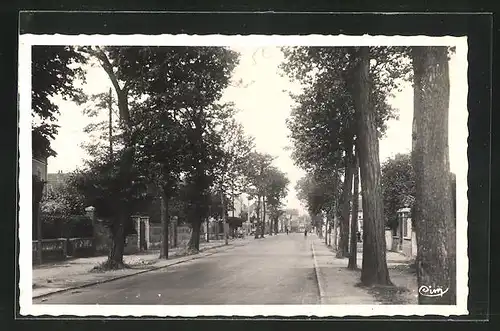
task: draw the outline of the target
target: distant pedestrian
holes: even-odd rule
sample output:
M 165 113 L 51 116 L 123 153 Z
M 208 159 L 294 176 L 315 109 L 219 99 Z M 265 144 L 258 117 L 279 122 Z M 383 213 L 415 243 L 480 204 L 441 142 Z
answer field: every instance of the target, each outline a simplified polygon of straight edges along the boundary
M 307 231 L 308 233 L 307 228 L 304 232 L 305 237 L 307 237 Z

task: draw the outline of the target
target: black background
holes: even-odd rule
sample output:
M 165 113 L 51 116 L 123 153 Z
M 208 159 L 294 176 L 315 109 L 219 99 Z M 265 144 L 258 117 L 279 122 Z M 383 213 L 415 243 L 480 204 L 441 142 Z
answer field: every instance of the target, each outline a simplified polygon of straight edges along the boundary
M 493 34 L 496 30 L 493 24 L 493 15 L 472 12 L 493 10 L 492 6 L 485 8 L 480 1 L 442 1 L 439 5 L 425 0 L 404 5 L 394 1 L 384 1 L 383 5 L 364 1 L 352 1 L 346 6 L 337 1 L 318 5 L 295 2 L 293 4 L 275 1 L 274 7 L 268 2 L 252 1 L 252 6 L 246 4 L 229 6 L 205 1 L 191 4 L 170 2 L 169 10 L 202 10 L 206 12 L 133 13 L 115 12 L 74 12 L 80 10 L 164 10 L 153 3 L 147 8 L 148 1 L 122 1 L 115 4 L 66 4 L 62 1 L 45 1 L 43 5 L 32 1 L 22 5 L 2 5 L 2 33 L 1 68 L 2 120 L 0 126 L 2 153 L 1 202 L 5 204 L 0 222 L 2 264 L 9 270 L 18 272 L 16 247 L 17 191 L 17 58 L 18 26 L 21 33 L 100 34 L 284 34 L 342 34 L 351 35 L 370 34 L 391 35 L 468 36 L 469 47 L 468 64 L 469 93 L 468 97 L 469 121 L 468 157 L 469 161 L 468 197 L 469 201 L 468 221 L 469 251 L 469 316 L 452 319 L 469 320 L 487 320 L 489 312 L 495 320 L 499 310 L 492 306 L 490 311 L 490 261 L 494 259 L 496 250 L 489 251 L 490 217 L 490 194 L 491 102 L 493 77 L 499 76 L 492 66 Z M 15 329 L 35 324 L 19 315 L 19 303 L 16 299 L 17 280 L 14 274 L 8 277 L 0 283 L 3 301 L 0 312 L 5 319 L 17 318 Z M 49 329 L 89 329 L 96 326 L 117 329 L 140 328 L 144 320 L 122 323 L 95 321 L 91 322 L 73 321 L 68 323 L 51 321 Z M 269 321 L 259 327 L 330 327 L 332 323 L 306 322 L 314 325 L 296 321 L 290 326 Z M 210 328 L 213 323 L 234 329 L 236 321 L 219 322 L 198 320 L 190 322 L 189 328 Z M 324 13 L 338 11 L 378 11 L 421 12 L 401 15 L 364 13 Z M 72 10 L 73 12 L 25 12 L 18 16 L 18 9 Z M 145 323 L 150 327 L 179 327 L 179 322 L 170 320 L 167 324 Z M 409 326 L 385 322 L 375 327 L 394 329 Z M 498 287 L 493 274 L 491 301 Z M 446 325 L 471 328 L 471 323 Z M 434 15 L 433 11 L 452 12 Z M 474 323 L 474 328 L 487 325 Z M 309 13 L 289 13 L 296 11 L 308 11 Z M 437 320 L 444 321 L 448 319 L 436 316 Z M 468 15 L 456 11 L 468 11 Z M 434 318 L 426 315 L 425 320 Z M 492 227 L 497 227 L 493 220 Z

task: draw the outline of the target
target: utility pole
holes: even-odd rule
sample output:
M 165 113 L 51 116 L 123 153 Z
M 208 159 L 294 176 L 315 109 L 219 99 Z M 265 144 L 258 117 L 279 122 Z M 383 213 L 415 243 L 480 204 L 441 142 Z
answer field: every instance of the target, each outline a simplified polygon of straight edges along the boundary
M 108 122 L 109 130 L 109 155 L 110 161 L 112 160 L 113 156 L 113 147 L 112 136 L 113 132 L 112 123 L 112 90 L 110 87 L 109 92 L 109 117 L 109 124 Z

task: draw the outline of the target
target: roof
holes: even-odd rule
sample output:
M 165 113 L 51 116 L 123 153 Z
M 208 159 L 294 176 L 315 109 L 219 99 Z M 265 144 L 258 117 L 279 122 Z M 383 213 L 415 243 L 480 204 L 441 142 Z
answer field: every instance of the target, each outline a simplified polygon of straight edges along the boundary
M 410 208 L 406 207 L 404 208 L 402 208 L 397 211 L 398 213 L 403 212 L 410 212 L 411 210 Z

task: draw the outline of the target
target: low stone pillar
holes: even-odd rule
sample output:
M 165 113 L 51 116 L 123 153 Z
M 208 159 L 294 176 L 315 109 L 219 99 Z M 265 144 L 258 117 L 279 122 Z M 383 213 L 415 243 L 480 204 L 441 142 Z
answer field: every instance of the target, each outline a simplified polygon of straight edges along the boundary
M 416 257 L 417 255 L 417 240 L 416 233 L 413 229 L 411 235 L 411 255 L 412 257 Z
M 141 220 L 139 216 L 134 216 L 136 215 L 132 216 L 132 217 L 135 227 L 137 235 L 137 239 L 136 244 L 138 250 L 140 251 L 141 249 L 140 245 L 141 231 L 140 224 Z
M 386 227 L 385 231 L 386 249 L 390 251 L 393 250 L 393 238 L 391 229 L 387 229 Z

